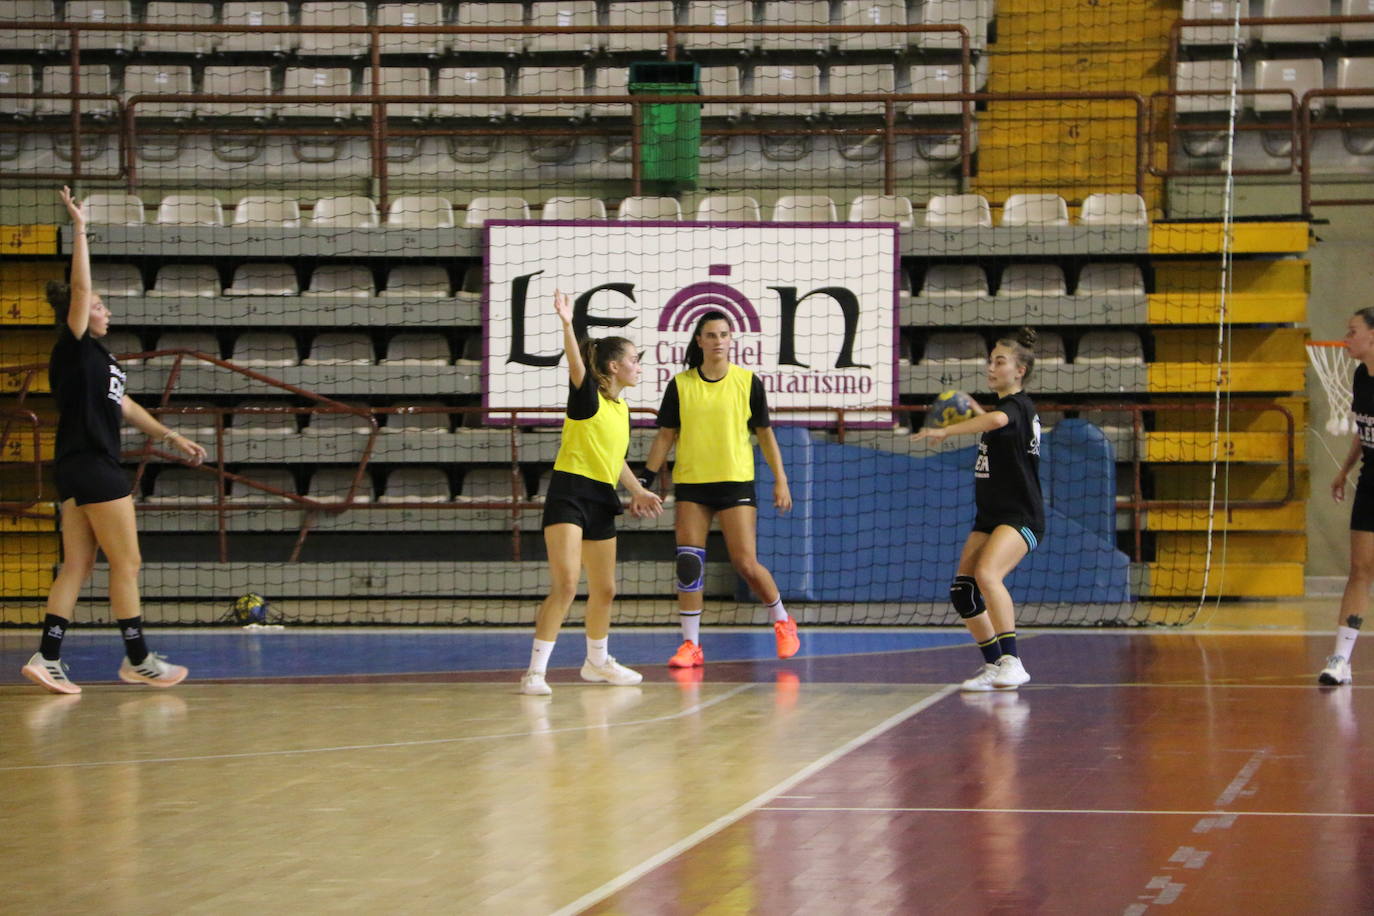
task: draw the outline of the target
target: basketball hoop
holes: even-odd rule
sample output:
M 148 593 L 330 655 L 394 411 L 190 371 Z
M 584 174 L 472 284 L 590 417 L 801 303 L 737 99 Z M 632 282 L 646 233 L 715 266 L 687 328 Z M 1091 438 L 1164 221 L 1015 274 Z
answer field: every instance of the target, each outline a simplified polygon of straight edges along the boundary
M 1351 407 L 1352 390 L 1351 385 L 1352 375 L 1357 363 L 1348 354 L 1343 343 L 1339 341 L 1314 341 L 1306 344 L 1309 359 L 1327 396 L 1329 417 L 1325 425 L 1326 431 L 1333 435 L 1347 435 L 1354 431 Z

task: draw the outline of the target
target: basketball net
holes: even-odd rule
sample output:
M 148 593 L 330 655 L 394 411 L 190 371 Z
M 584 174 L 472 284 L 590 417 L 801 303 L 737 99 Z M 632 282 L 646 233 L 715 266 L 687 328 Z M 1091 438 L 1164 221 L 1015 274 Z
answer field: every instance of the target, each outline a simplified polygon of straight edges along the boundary
M 1334 435 L 1348 435 L 1354 431 L 1351 403 L 1351 377 L 1357 362 L 1348 355 L 1343 344 L 1335 341 L 1309 341 L 1306 346 L 1309 359 L 1327 397 L 1329 417 L 1324 427 L 1328 433 Z

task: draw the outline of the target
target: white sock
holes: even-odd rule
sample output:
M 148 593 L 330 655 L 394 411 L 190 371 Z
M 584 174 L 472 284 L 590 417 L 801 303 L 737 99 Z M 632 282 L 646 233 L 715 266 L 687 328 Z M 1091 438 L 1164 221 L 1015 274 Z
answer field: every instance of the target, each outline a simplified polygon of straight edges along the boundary
M 1341 656 L 1350 661 L 1354 645 L 1360 630 L 1347 626 L 1340 626 L 1337 630 L 1335 646 L 1333 653 Z
M 769 611 L 772 616 L 773 621 L 784 621 L 789 617 L 785 609 L 780 595 L 773 603 L 764 605 L 765 609 Z
M 609 636 L 597 640 L 587 637 L 586 640 L 586 658 L 594 665 L 600 666 L 605 664 L 609 656 L 608 650 Z
M 532 647 L 528 671 L 541 674 L 546 672 L 548 663 L 555 644 L 555 641 L 546 641 L 535 638 L 532 642 Z
M 685 641 L 690 641 L 699 646 L 700 642 L 699 630 L 700 626 L 701 611 L 685 612 L 680 612 L 680 623 L 682 636 Z

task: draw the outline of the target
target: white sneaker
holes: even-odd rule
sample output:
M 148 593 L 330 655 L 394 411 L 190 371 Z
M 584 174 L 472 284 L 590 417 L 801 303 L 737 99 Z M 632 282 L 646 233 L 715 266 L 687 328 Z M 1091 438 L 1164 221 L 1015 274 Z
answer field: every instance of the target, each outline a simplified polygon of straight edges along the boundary
M 1003 655 L 996 666 L 996 671 L 993 681 L 993 687 L 1000 689 L 1016 688 L 1028 682 L 1030 678 L 1018 656 Z
M 1318 680 L 1319 684 L 1329 686 L 1352 684 L 1353 678 L 1350 663 L 1344 656 L 1333 654 L 1326 661 L 1325 666 L 1319 675 Z
M 601 665 L 594 665 L 589 659 L 584 661 L 580 674 L 583 680 L 598 683 L 607 683 L 617 686 L 630 686 L 640 684 L 643 678 L 641 674 L 618 663 L 614 657 L 608 656 L 606 662 Z
M 552 694 L 552 690 L 547 683 L 543 673 L 528 670 L 521 680 L 520 693 L 529 696 L 548 696 Z
M 127 683 L 140 683 L 163 688 L 175 686 L 187 677 L 189 671 L 186 667 L 168 663 L 163 656 L 150 652 L 144 660 L 137 665 L 132 664 L 127 657 L 122 661 L 118 674 L 119 679 Z
M 70 681 L 67 675 L 67 666 L 59 660 L 47 660 L 39 653 L 35 653 L 21 669 L 21 673 L 30 680 L 55 694 L 80 694 L 81 688 Z
M 999 673 L 999 668 L 996 664 L 984 663 L 972 677 L 962 682 L 959 688 L 963 691 L 989 691 L 997 689 L 993 681 Z

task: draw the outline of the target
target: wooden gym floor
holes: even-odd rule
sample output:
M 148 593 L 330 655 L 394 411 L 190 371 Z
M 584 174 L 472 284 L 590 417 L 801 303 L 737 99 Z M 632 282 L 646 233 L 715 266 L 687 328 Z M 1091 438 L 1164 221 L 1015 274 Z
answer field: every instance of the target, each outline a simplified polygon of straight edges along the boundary
M 963 696 L 949 686 L 972 672 L 978 657 L 961 632 L 804 630 L 803 655 L 786 663 L 767 658 L 768 631 L 708 631 L 705 676 L 674 679 L 661 663 L 677 642 L 672 631 L 620 630 L 611 650 L 647 675 L 637 689 L 579 684 L 574 666 L 552 672 L 553 698 L 525 698 L 514 692 L 528 631 L 153 631 L 155 648 L 192 667 L 192 681 L 168 691 L 110 683 L 120 653 L 116 635 L 76 630 L 65 652 L 84 694 L 52 697 L 20 680 L 16 671 L 36 646 L 33 631 L 0 631 L 0 912 L 171 914 L 409 912 L 506 914 L 1153 913 L 1353 913 L 1374 911 L 1374 706 L 1363 683 L 1374 646 L 1357 646 L 1355 687 L 1318 689 L 1314 677 L 1330 647 L 1334 598 L 1283 605 L 1228 606 L 1189 630 L 1025 632 L 1021 653 L 1034 680 L 1019 692 Z M 581 632 L 569 629 L 560 642 L 557 666 L 580 663 Z

